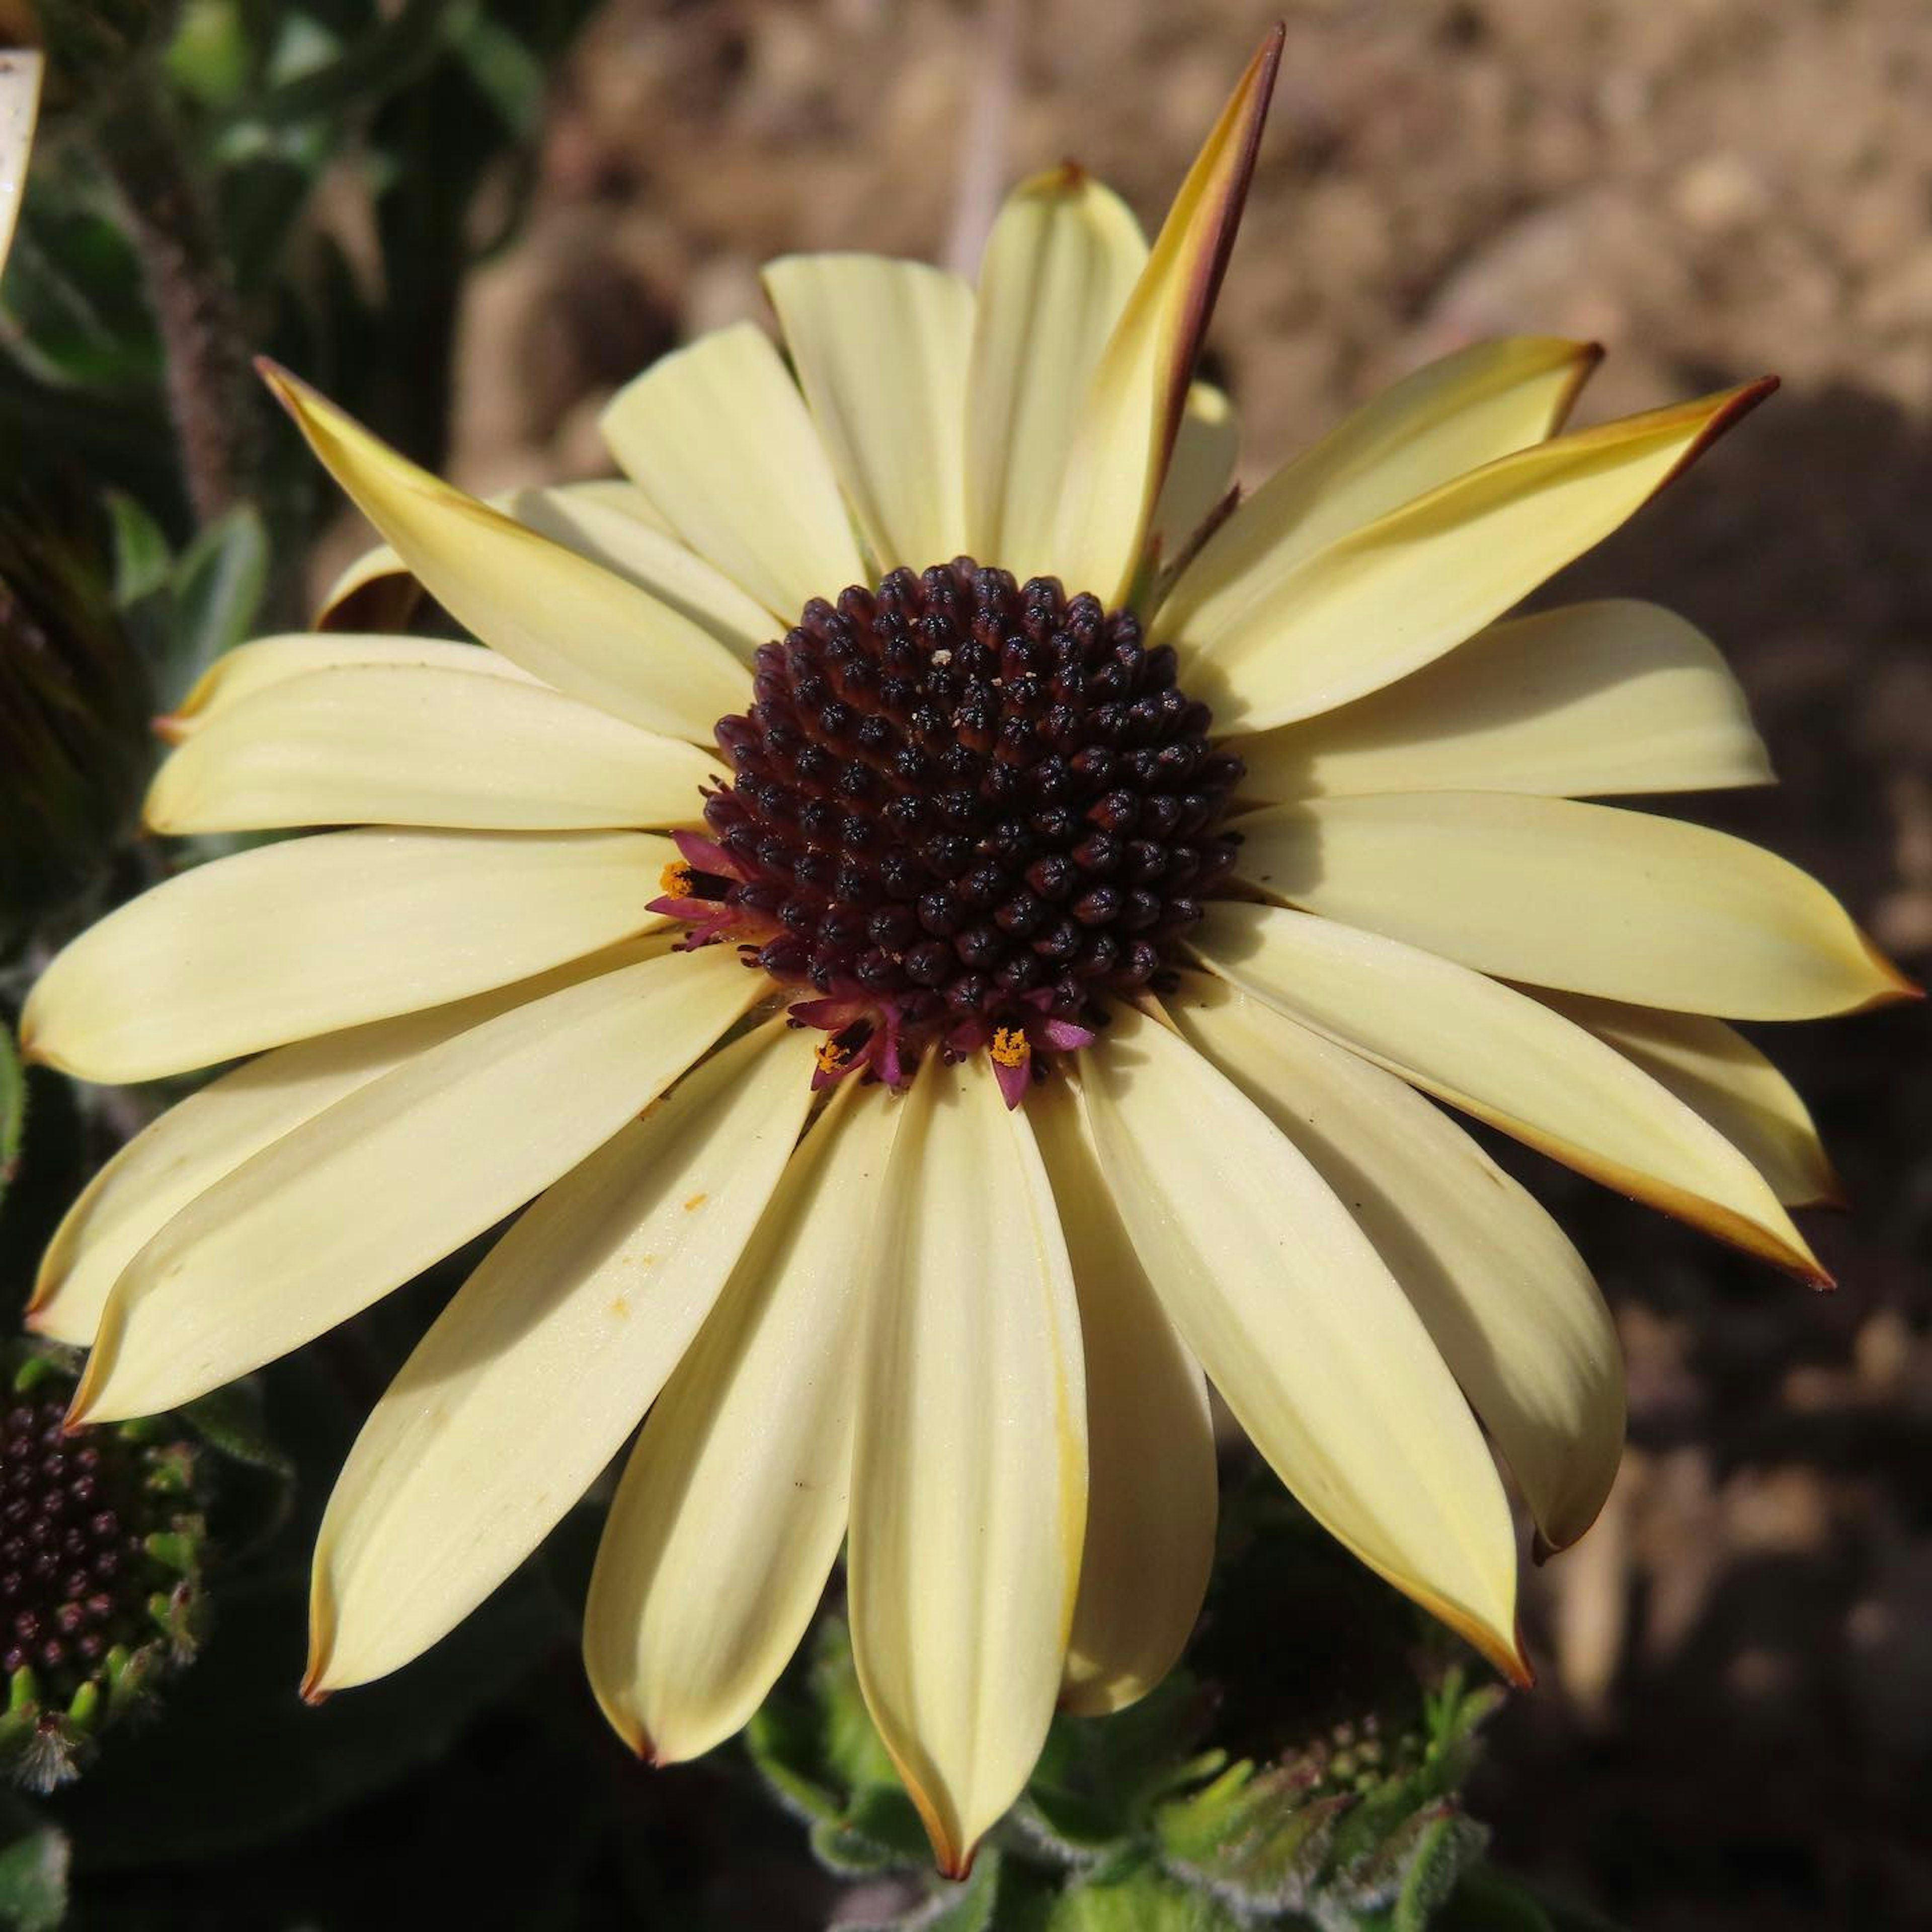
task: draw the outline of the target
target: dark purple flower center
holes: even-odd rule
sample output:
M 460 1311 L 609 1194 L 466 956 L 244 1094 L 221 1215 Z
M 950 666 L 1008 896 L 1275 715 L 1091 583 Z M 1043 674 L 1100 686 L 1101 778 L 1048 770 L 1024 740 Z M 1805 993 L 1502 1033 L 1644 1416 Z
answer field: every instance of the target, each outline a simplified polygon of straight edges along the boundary
M 1103 1000 L 1146 984 L 1232 862 L 1233 841 L 1215 829 L 1243 768 L 1209 747 L 1209 710 L 1174 687 L 1174 652 L 1145 646 L 1138 618 L 1040 578 L 1024 584 L 964 558 L 808 604 L 796 626 L 756 654 L 753 704 L 716 729 L 735 776 L 706 799 L 709 839 L 683 836 L 659 907 L 691 922 L 687 944 L 729 938 L 773 980 L 815 994 L 792 1011 L 828 1030 L 821 1078 L 862 1066 L 896 1084 L 934 1043 L 956 1053 L 987 1048 L 1010 1092 L 1024 1086 L 1032 1052 L 1082 1044 L 1103 1016 Z
M 47 1702 L 90 1676 L 114 1645 L 142 1641 L 148 1566 L 141 1542 L 116 1496 L 100 1450 L 92 1441 L 66 1436 L 63 1400 L 18 1402 L 0 1420 L 0 1670 L 10 1675 L 26 1666 L 35 1670 Z

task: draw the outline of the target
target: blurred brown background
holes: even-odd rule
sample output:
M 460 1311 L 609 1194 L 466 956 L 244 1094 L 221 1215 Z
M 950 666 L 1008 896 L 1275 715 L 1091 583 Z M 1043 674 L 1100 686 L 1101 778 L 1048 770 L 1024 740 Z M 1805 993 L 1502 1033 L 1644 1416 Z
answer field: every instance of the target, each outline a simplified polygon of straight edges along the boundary
M 1932 951 L 1932 7 L 1900 0 L 1315 0 L 1291 8 L 1280 92 L 1211 346 L 1246 424 L 1244 473 L 1256 478 L 1389 378 L 1475 334 L 1534 329 L 1600 338 L 1612 352 L 1582 414 L 1610 415 L 1775 369 L 1782 395 L 1560 588 L 1651 596 L 1686 610 L 1726 645 L 1754 694 L 1784 788 L 1690 808 L 1812 866 L 1921 977 Z M 1922 1009 L 1792 1031 L 1769 1042 L 1813 1098 L 1854 1201 L 1852 1216 L 1813 1230 L 1844 1287 L 1820 1299 L 1545 1168 L 1534 1182 L 1576 1232 L 1618 1308 L 1633 1377 L 1633 1450 L 1606 1517 L 1583 1546 L 1532 1581 L 1528 1612 L 1544 1684 L 1506 1714 L 1476 1800 L 1508 1857 L 1642 1931 L 1932 1925 L 1932 1031 Z M 945 254 L 972 155 L 1006 178 L 1073 155 L 1112 180 L 1152 225 L 1272 10 L 1221 0 L 1051 0 L 1006 10 L 1017 34 L 1004 130 L 973 113 L 998 103 L 999 8 L 924 0 L 616 0 L 560 80 L 532 223 L 516 248 L 477 279 L 461 341 L 454 470 L 475 488 L 601 470 L 594 415 L 611 388 L 681 337 L 759 310 L 757 264 L 791 248 Z

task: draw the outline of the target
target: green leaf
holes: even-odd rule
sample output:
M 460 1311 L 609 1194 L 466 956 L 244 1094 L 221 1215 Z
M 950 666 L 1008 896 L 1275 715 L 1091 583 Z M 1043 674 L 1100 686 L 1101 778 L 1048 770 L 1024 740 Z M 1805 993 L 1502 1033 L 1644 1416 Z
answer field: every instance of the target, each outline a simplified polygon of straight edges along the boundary
M 920 1932 L 987 1932 L 995 1925 L 1002 1864 L 997 1853 L 989 1848 L 982 1852 L 968 1879 L 955 1886 L 946 1886 L 935 1894 L 936 1907 L 916 1919 Z
M 930 1848 L 915 1809 L 902 1788 L 874 1786 L 860 1793 L 843 1811 L 814 1822 L 809 1837 L 813 1852 L 824 1865 L 836 1872 L 856 1875 L 929 1866 Z
M 1452 1894 L 1462 1874 L 1481 1855 L 1488 1835 L 1485 1828 L 1466 1816 L 1451 1813 L 1429 1821 L 1418 1836 L 1392 1913 L 1392 1932 L 1426 1932 L 1442 1906 Z
M 144 388 L 160 374 L 162 355 L 150 320 L 138 256 L 92 183 L 69 180 L 57 169 L 36 170 L 34 194 L 26 198 L 6 272 L 2 310 L 10 322 L 9 345 L 23 366 L 48 382 L 104 392 Z
M 68 1882 L 71 1853 L 67 1836 L 52 1824 L 43 1824 L 15 1838 L 0 1851 L 0 1923 L 18 1932 L 52 1932 L 62 1924 L 68 1908 Z
M 523 40 L 478 10 L 463 18 L 453 37 L 454 51 L 476 88 L 492 105 L 507 128 L 520 141 L 532 140 L 539 129 L 548 95 L 548 79 L 542 63 Z
M 1299 1769 L 1276 1768 L 1260 1772 L 1244 1761 L 1233 1766 L 1202 1791 L 1162 1806 L 1154 1816 L 1156 1840 L 1168 1868 L 1202 1882 L 1252 1913 L 1298 1908 L 1310 1894 L 1327 1862 L 1337 1823 L 1354 1802 L 1349 1794 L 1316 1795 L 1308 1774 Z
M 1138 1702 L 1107 1717 L 1056 1718 L 1023 1802 L 1018 1822 L 1048 1852 L 1065 1863 L 1088 1864 L 1097 1853 L 1145 1833 L 1156 1803 L 1221 1771 L 1225 1760 L 1217 1752 L 1201 1755 L 1200 1744 L 1211 1714 L 1212 1701 L 1185 1672 L 1177 1672 Z
M 989 1846 L 982 1851 L 968 1878 L 956 1884 L 932 1878 L 928 1897 L 917 1906 L 885 1922 L 848 1922 L 854 1932 L 990 1932 L 997 1925 L 1001 1932 L 1022 1932 L 1018 1920 L 1002 1908 L 1011 1868 L 1004 1865 L 998 1851 Z M 1027 1927 L 1035 1927 L 1037 1919 L 1029 1916 Z
M 1106 1882 L 1090 1881 L 1070 1886 L 1053 1904 L 1046 1919 L 1046 1932 L 1239 1932 L 1239 1923 L 1207 1892 L 1189 1890 L 1170 1880 L 1149 1864 L 1127 1876 Z
M 181 701 L 211 664 L 248 637 L 266 590 L 268 566 L 268 541 L 262 518 L 252 506 L 242 504 L 204 527 L 182 554 L 174 575 L 175 619 L 164 662 L 158 668 L 157 683 L 164 707 L 171 710 Z
M 26 1105 L 26 1082 L 10 1031 L 0 1027 L 0 1201 L 3 1201 L 18 1169 L 24 1130 Z
M 268 123 L 286 123 L 348 112 L 366 112 L 374 104 L 418 79 L 441 52 L 451 0 L 406 0 L 390 17 L 348 44 L 335 58 L 321 58 L 322 34 L 308 21 L 314 41 L 304 38 L 299 53 L 284 52 L 284 59 L 296 71 L 253 104 L 254 116 Z
M 166 535 L 141 504 L 124 491 L 110 490 L 105 498 L 111 531 L 113 559 L 113 598 L 117 608 L 124 611 L 164 588 L 173 569 L 173 556 Z
M 179 1412 L 200 1435 L 228 1459 L 292 1482 L 296 1473 L 293 1460 L 268 1434 L 259 1386 L 245 1380 L 226 1385 L 191 1402 Z

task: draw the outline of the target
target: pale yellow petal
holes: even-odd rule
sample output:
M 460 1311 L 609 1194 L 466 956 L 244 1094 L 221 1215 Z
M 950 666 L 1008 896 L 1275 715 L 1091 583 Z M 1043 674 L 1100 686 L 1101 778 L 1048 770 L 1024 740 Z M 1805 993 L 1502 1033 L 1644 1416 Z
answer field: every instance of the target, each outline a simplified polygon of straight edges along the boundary
M 254 1155 L 341 1099 L 422 1053 L 496 1015 L 580 980 L 668 950 L 670 934 L 628 942 L 545 974 L 464 1000 L 333 1034 L 266 1053 L 211 1083 L 152 1121 L 106 1164 L 64 1216 L 44 1255 L 28 1309 L 29 1326 L 50 1339 L 83 1347 L 93 1341 L 108 1294 L 125 1265 L 182 1208 Z
M 1151 543 L 1164 566 L 1180 557 L 1204 521 L 1226 501 L 1233 485 L 1240 443 L 1240 424 L 1230 398 L 1210 383 L 1198 380 L 1190 386 L 1172 457 L 1151 524 Z
M 185 1071 L 302 1038 L 460 998 L 527 976 L 664 923 L 646 909 L 675 850 L 665 838 L 632 832 L 540 835 L 357 830 L 281 842 L 214 860 L 151 889 L 86 930 L 57 956 L 29 995 L 21 1024 L 22 1046 L 31 1056 L 87 1079 L 127 1083 Z
M 1078 1308 L 1052 1190 L 1023 1110 L 1008 1111 L 986 1064 L 976 1057 L 951 1066 L 929 1053 L 904 1101 L 881 1212 L 854 1468 L 848 1572 L 853 1640 L 860 1680 L 872 1715 L 924 1820 L 942 1870 L 961 1874 L 983 1834 L 1018 1796 L 1042 1747 L 1058 1693 L 1074 1607 L 1086 1506 L 1085 1407 Z
M 135 1256 L 111 1293 L 76 1404 L 76 1418 L 106 1420 L 176 1407 L 298 1346 L 359 1310 L 488 1228 L 601 1147 L 728 1028 L 758 994 L 760 982 L 725 948 L 650 958 L 520 1006 L 414 1057 L 283 1136 L 199 1196 Z
M 1773 774 L 1742 690 L 1714 645 L 1688 622 L 1660 607 L 1628 599 L 1567 606 L 1493 626 L 1413 675 L 1322 716 L 1226 745 L 1246 764 L 1243 796 L 1270 802 L 1316 796 L 1424 790 L 1510 791 L 1571 797 L 1718 789 L 1770 783 Z
M 1529 996 L 1415 947 L 1302 912 L 1222 901 L 1210 906 L 1196 948 L 1217 974 L 1286 1014 L 1440 1098 L 1622 1192 L 1634 1196 L 1816 1282 L 1829 1280 L 1768 1186 L 1744 1157 L 1696 1114 L 1613 1049 Z
M 1441 1110 L 1400 1079 L 1210 976 L 1188 973 L 1166 1004 L 1184 1036 L 1270 1116 L 1344 1203 L 1402 1288 L 1521 1486 L 1546 1546 L 1559 1549 L 1574 1541 L 1594 1520 L 1615 1477 L 1624 1438 L 1625 1404 L 1622 1366 L 1615 1324 L 1583 1260 L 1550 1216 Z
M 742 666 L 716 638 L 670 606 L 606 569 L 439 480 L 408 461 L 294 377 L 264 364 L 270 385 L 336 480 L 392 544 L 424 588 L 468 631 L 549 684 L 645 729 L 706 743 L 718 718 L 742 707 L 746 690 Z
M 1024 1102 L 1051 1179 L 1078 1294 L 1086 1382 L 1089 1458 L 1088 1508 L 1078 1592 L 1061 1697 L 1063 1708 L 1082 1714 L 1100 1714 L 1130 1705 L 1159 1683 L 1179 1658 L 1198 1616 L 1213 1562 L 1218 1500 L 1216 1449 L 1204 1376 L 1175 1333 L 1141 1265 L 1102 1177 L 1081 1103 L 1065 1078 L 1034 1088 Z
M 891 1142 L 902 1108 L 884 1088 L 841 1085 L 796 1154 L 728 1287 L 652 1410 L 620 1483 L 601 1543 L 585 1613 L 584 1654 L 590 1682 L 608 1718 L 636 1752 L 662 1763 L 695 1756 L 741 1728 L 764 1698 L 811 1624 L 845 1532 L 868 1246 L 878 1218 Z
M 626 479 L 600 478 L 543 488 L 515 489 L 486 497 L 486 502 L 614 568 L 598 541 L 612 514 L 669 537 L 675 533 L 640 488 Z M 361 611 L 373 602 L 386 612 L 385 621 L 399 621 L 394 611 L 406 612 L 419 594 L 400 556 L 388 544 L 373 546 L 339 573 L 321 599 L 313 620 L 319 629 L 356 627 Z
M 620 1448 L 688 1345 L 744 1250 L 791 1154 L 810 1098 L 812 1041 L 779 1020 L 716 1055 L 539 1199 L 499 1243 L 432 1326 L 365 1424 L 330 1498 L 315 1551 L 307 1694 L 314 1696 L 382 1676 L 418 1655 L 464 1618 L 532 1551 Z
M 158 730 L 167 742 L 179 742 L 244 700 L 284 682 L 323 670 L 369 666 L 446 669 L 532 685 L 542 682 L 499 653 L 472 643 L 380 634 L 316 632 L 279 634 L 259 638 L 223 654 L 205 672 L 173 713 L 158 721 Z
M 1189 688 L 1212 706 L 1222 731 L 1253 732 L 1316 716 L 1395 682 L 1462 643 L 1622 524 L 1770 389 L 1763 382 L 1554 439 L 1491 462 L 1330 542 L 1279 574 L 1268 571 L 1266 591 L 1236 608 L 1232 598 L 1214 614 L 1162 610 L 1157 633 L 1187 648 Z
M 793 380 L 764 332 L 747 322 L 714 332 L 662 358 L 619 392 L 602 416 L 602 435 L 617 462 L 641 484 L 685 542 L 784 625 L 793 624 L 811 598 L 831 598 L 866 576 L 831 464 Z
M 1468 472 L 1541 442 L 1556 431 L 1601 353 L 1592 345 L 1556 338 L 1521 336 L 1474 344 L 1425 365 L 1373 398 L 1305 453 L 1287 463 L 1243 502 L 1174 586 L 1158 616 L 1162 635 L 1212 638 L 1229 629 L 1257 603 L 1276 594 L 1293 572 L 1324 547 Z
M 960 278 L 923 263 L 857 254 L 818 254 L 784 257 L 766 266 L 763 278 L 814 419 L 878 573 L 905 566 L 916 570 L 950 560 L 965 548 L 964 446 L 967 376 L 974 330 L 974 292 Z M 836 597 L 837 584 L 820 586 L 819 596 Z
M 1544 990 L 1537 997 L 1625 1054 L 1713 1125 L 1760 1170 L 1783 1202 L 1792 1207 L 1843 1204 L 1841 1189 L 1808 1110 L 1795 1088 L 1760 1050 L 1722 1021 L 1696 1015 L 1663 1011 Z
M 1139 1257 L 1182 1338 L 1257 1448 L 1310 1514 L 1364 1562 L 1456 1630 L 1511 1676 L 1525 1675 L 1516 1634 L 1516 1550 L 1508 1505 L 1474 1417 L 1411 1301 L 1328 1184 L 1272 1122 L 1191 1046 L 1145 1015 L 1122 1010 L 1100 1044 L 1078 1054 L 1082 1087 L 1106 1180 Z
M 380 824 L 524 831 L 698 825 L 702 820 L 701 785 L 727 777 L 724 767 L 686 741 L 652 734 L 540 685 L 439 668 L 374 664 L 330 669 L 283 681 L 223 710 L 187 738 L 158 770 L 143 809 L 147 826 L 163 834 L 249 830 L 312 825 Z
M 1327 916 L 1390 936 L 1496 976 L 1646 1005 L 1762 1021 L 1814 1018 L 1909 996 L 1914 990 L 1878 953 L 1825 888 L 1786 861 L 1747 842 L 1686 822 L 1615 807 L 1499 792 L 1419 792 L 1322 799 L 1264 809 L 1240 819 L 1239 877 L 1274 896 Z
M 38 50 L 14 46 L 0 54 L 0 268 L 3 269 L 10 249 L 26 182 L 43 76 L 43 56 Z
M 1081 406 L 1053 548 L 1066 587 L 1091 592 L 1110 608 L 1124 602 L 1136 579 L 1204 334 L 1240 218 L 1281 54 L 1284 31 L 1277 26 L 1255 56 L 1184 180 Z
M 1021 580 L 1060 572 L 1052 541 L 1078 412 L 1107 341 L 1147 259 L 1148 247 L 1131 210 L 1105 185 L 1071 162 L 1023 183 L 1008 196 L 991 234 L 980 267 L 966 420 L 966 549 L 981 563 L 1007 568 Z
M 751 595 L 669 530 L 634 514 L 630 500 L 645 500 L 634 485 L 574 485 L 513 490 L 500 501 L 505 513 L 630 581 L 715 638 L 747 663 L 758 645 L 777 634 L 772 615 Z M 613 500 L 612 491 L 625 490 L 626 500 Z

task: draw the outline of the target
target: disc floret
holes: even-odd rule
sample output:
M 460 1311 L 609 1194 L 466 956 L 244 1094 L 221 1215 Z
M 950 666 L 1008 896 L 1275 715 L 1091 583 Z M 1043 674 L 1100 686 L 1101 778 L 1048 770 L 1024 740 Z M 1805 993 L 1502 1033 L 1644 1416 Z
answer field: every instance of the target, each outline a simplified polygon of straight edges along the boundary
M 164 1419 L 69 1431 L 66 1424 L 73 1379 L 46 1357 L 28 1354 L 7 1384 L 0 1418 L 0 1673 L 5 1679 L 5 1708 L 0 1714 L 0 1766 L 28 1787 L 45 1791 L 70 1780 L 86 1762 L 102 1729 L 149 1700 L 158 1684 L 192 1658 L 203 1616 L 200 1453 Z
M 1047 1054 L 1088 1042 L 1110 996 L 1130 995 L 1152 980 L 1232 861 L 1234 839 L 1216 830 L 1242 766 L 1208 744 L 1209 710 L 1178 688 L 1172 646 L 1147 647 L 1138 617 L 1042 577 L 1025 582 L 963 558 L 808 604 L 796 626 L 756 653 L 753 704 L 716 728 L 734 775 L 705 799 L 706 837 L 686 832 L 655 908 L 688 922 L 687 946 L 729 940 L 780 986 L 808 992 L 792 1016 L 828 1032 L 817 1076 L 820 1084 L 858 1070 L 896 1086 L 934 1048 L 956 1055 L 986 1050 L 1010 1101 L 1016 1102 Z

